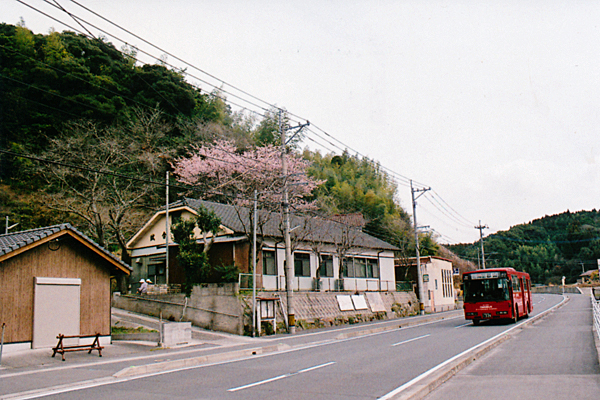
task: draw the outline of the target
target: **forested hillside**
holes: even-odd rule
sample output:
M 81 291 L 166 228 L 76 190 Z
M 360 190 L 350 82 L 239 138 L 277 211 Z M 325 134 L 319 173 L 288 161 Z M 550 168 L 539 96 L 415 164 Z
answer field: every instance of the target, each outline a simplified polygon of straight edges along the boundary
M 256 149 L 280 148 L 278 109 L 270 110 L 260 117 L 232 111 L 223 95 L 217 90 L 205 93 L 186 82 L 184 71 L 173 71 L 158 60 L 154 65 L 142 65 L 137 62 L 135 48 L 118 49 L 103 39 L 92 39 L 70 32 L 52 32 L 46 35 L 34 34 L 25 27 L 1 24 L 0 33 L 0 212 L 21 230 L 62 222 L 70 222 L 100 243 L 116 252 L 123 250 L 125 242 L 165 200 L 165 175 L 186 158 L 201 151 L 215 151 L 217 146 L 233 146 L 232 154 L 265 154 Z M 313 207 L 312 213 L 328 217 L 337 214 L 362 213 L 365 219 L 365 231 L 399 246 L 408 255 L 414 254 L 414 241 L 408 214 L 397 204 L 395 183 L 372 161 L 347 154 L 321 154 L 302 149 L 299 135 L 288 147 L 290 157 L 302 158 L 307 164 L 306 174 L 317 186 L 312 192 L 301 194 Z M 173 175 L 171 200 L 182 194 L 203 199 L 217 192 L 220 201 L 229 201 L 225 185 L 241 172 L 234 172 L 229 181 L 219 181 L 212 177 L 191 186 Z M 425 234 L 422 238 L 422 254 L 435 254 L 438 245 Z
M 534 220 L 526 224 L 517 225 L 506 231 L 501 231 L 484 238 L 484 250 L 486 267 L 510 267 L 528 272 L 535 283 L 545 283 L 560 284 L 562 276 L 565 276 L 568 283 L 574 283 L 582 272 L 598 268 L 597 260 L 600 259 L 600 211 L 593 211 L 567 212 Z M 480 242 L 472 244 L 463 244 L 448 246 L 451 250 L 461 257 L 477 263 L 480 257 Z

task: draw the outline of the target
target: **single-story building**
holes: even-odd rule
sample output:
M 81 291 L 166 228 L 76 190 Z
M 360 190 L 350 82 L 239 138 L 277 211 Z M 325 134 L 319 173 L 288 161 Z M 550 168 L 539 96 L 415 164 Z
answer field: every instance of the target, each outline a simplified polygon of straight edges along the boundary
M 453 268 L 451 260 L 434 256 L 419 257 L 422 271 L 424 289 L 423 293 L 425 298 L 421 300 L 424 306 L 425 312 L 435 312 L 451 310 L 455 309 L 456 292 L 454 287 L 453 278 Z M 419 293 L 417 286 L 417 261 L 416 257 L 404 259 L 397 259 L 395 265 L 395 273 L 398 281 L 413 282 L 415 285 L 415 292 Z
M 591 284 L 594 280 L 598 280 L 598 275 L 599 270 L 597 269 L 593 269 L 585 272 L 579 275 L 578 283 L 587 284 Z
M 5 324 L 4 341 L 7 349 L 48 348 L 57 344 L 56 336 L 60 334 L 69 335 L 101 335 L 101 344 L 110 343 L 111 325 L 111 277 L 130 274 L 130 267 L 69 224 L 62 224 L 53 226 L 0 235 L 0 324 Z
M 351 224 L 346 224 L 330 219 L 290 215 L 290 223 L 294 268 L 293 289 L 299 290 L 395 291 L 394 253 L 398 248 L 363 232 Z M 169 205 L 169 225 L 181 219 L 188 219 L 197 214 L 201 207 L 211 210 L 221 219 L 221 227 L 208 254 L 212 265 L 236 265 L 247 276 L 251 271 L 252 217 L 250 208 L 185 198 Z M 130 281 L 135 290 L 135 283 L 141 279 L 149 279 L 158 284 L 167 283 L 166 242 L 166 209 L 161 209 L 126 243 L 131 255 L 133 272 Z M 284 271 L 285 253 L 281 213 L 259 211 L 257 222 L 257 287 L 264 290 L 285 290 L 285 275 Z M 176 258 L 177 246 L 169 234 L 169 247 L 168 280 L 169 284 L 183 283 L 184 277 Z M 194 236 L 203 244 L 202 232 L 196 231 Z

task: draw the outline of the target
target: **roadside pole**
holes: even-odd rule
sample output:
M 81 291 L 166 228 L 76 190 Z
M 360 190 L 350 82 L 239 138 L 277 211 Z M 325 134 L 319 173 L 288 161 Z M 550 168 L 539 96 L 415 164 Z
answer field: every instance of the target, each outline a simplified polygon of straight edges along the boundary
M 254 190 L 253 221 L 253 243 L 252 260 L 253 273 L 252 277 L 253 283 L 252 306 L 252 337 L 255 337 L 257 317 L 256 302 L 256 266 L 257 248 L 256 250 L 257 242 L 256 234 L 257 226 L 257 190 Z
M 280 108 L 279 113 L 279 125 L 281 136 L 281 149 L 282 175 L 284 180 L 283 187 L 283 202 L 282 204 L 284 216 L 284 229 L 285 251 L 285 264 L 286 288 L 288 327 L 288 334 L 295 334 L 295 314 L 293 302 L 293 278 L 294 270 L 292 266 L 290 231 L 289 216 L 288 188 L 287 183 L 288 173 L 287 168 L 286 145 L 286 130 L 283 121 L 282 111 Z
M 308 121 L 304 124 L 298 124 L 298 126 L 290 127 L 284 126 L 283 115 L 283 110 L 279 108 L 279 126 L 281 137 L 281 154 L 283 186 L 283 200 L 282 205 L 284 217 L 285 262 L 286 287 L 288 322 L 288 333 L 295 334 L 295 314 L 293 302 L 293 290 L 294 268 L 292 254 L 291 250 L 289 204 L 288 182 L 287 149 L 287 144 L 306 127 L 310 125 Z M 289 139 L 285 139 L 287 130 L 297 130 Z
M 484 246 L 483 239 L 483 229 L 487 229 L 489 228 L 487 225 L 483 226 L 480 219 L 479 223 L 480 224 L 474 228 L 479 229 L 480 233 L 481 254 L 482 268 L 482 269 L 486 269 L 485 262 Z
M 410 180 L 413 210 L 414 229 L 415 241 L 416 252 L 417 266 L 418 290 L 419 294 L 419 306 L 420 314 L 423 315 L 424 313 L 424 299 L 425 293 L 424 289 L 423 274 L 421 269 L 418 230 L 417 220 L 416 213 L 416 200 L 427 191 L 431 188 L 415 189 L 413 187 L 412 180 Z M 416 198 L 415 196 L 415 192 L 421 192 Z

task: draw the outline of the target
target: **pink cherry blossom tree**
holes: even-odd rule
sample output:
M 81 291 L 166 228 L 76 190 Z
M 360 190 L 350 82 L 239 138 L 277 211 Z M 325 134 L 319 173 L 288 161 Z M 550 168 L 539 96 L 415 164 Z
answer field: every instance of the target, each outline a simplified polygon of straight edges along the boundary
M 263 227 L 272 214 L 281 210 L 284 184 L 287 184 L 289 202 L 292 209 L 307 210 L 316 208 L 316 204 L 311 198 L 312 192 L 321 182 L 306 175 L 309 163 L 296 153 L 288 151 L 286 155 L 288 170 L 287 178 L 282 175 L 281 147 L 271 145 L 238 149 L 231 141 L 219 140 L 209 145 L 194 147 L 189 156 L 176 159 L 173 166 L 178 182 L 193 186 L 196 193 L 202 193 L 202 198 L 234 205 L 246 236 L 250 239 L 253 233 L 253 215 L 248 219 L 243 217 L 246 213 L 242 212 L 242 208 L 252 209 L 255 189 L 257 193 L 259 211 L 257 215 L 257 256 L 263 248 Z
M 309 200 L 312 192 L 321 182 L 307 176 L 306 171 L 310 163 L 295 153 L 287 152 L 288 176 L 282 177 L 281 156 L 281 148 L 270 145 L 240 149 L 236 148 L 232 142 L 218 139 L 213 145 L 195 146 L 189 156 L 178 158 L 173 165 L 175 174 L 179 182 L 193 186 L 202 193 L 204 198 L 236 205 L 251 207 L 255 189 L 258 193 L 260 208 L 274 210 L 281 203 L 284 181 L 288 186 L 290 207 L 300 210 L 314 208 L 314 202 Z

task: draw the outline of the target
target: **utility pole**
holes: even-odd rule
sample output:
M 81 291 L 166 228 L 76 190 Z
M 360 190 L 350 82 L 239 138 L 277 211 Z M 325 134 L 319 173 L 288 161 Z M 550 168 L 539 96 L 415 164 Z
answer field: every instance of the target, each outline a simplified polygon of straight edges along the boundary
M 291 248 L 289 211 L 289 199 L 287 177 L 288 179 L 288 170 L 286 153 L 287 151 L 286 146 L 288 142 L 286 140 L 286 132 L 290 129 L 298 129 L 289 140 L 290 140 L 304 128 L 309 125 L 308 120 L 306 124 L 291 128 L 284 126 L 283 116 L 282 114 L 283 110 L 279 108 L 279 126 L 281 137 L 281 147 L 282 173 L 284 181 L 283 190 L 283 203 L 282 203 L 284 218 L 285 265 L 286 283 L 287 312 L 288 316 L 288 334 L 295 334 L 295 313 L 293 303 L 293 284 L 294 272 Z
M 423 274 L 421 270 L 420 257 L 418 230 L 416 211 L 416 200 L 427 191 L 432 189 L 431 188 L 415 189 L 413 187 L 412 180 L 410 180 L 412 200 L 413 209 L 414 231 L 416 248 L 417 270 L 418 284 L 419 298 L 419 302 L 420 314 L 423 315 L 424 313 L 424 298 L 425 294 L 424 289 Z M 415 193 L 420 192 L 422 193 L 415 197 Z
M 486 269 L 485 262 L 484 246 L 483 239 L 483 235 L 482 233 L 483 229 L 489 229 L 489 228 L 486 224 L 484 227 L 481 223 L 481 219 L 478 226 L 475 226 L 475 229 L 479 229 L 480 233 L 481 251 L 482 269 Z
M 169 280 L 169 235 L 170 231 L 169 220 L 169 170 L 166 173 L 166 211 L 165 215 L 166 219 L 165 236 L 165 252 L 166 259 L 165 257 L 166 280 L 167 290 L 168 292 Z
M 293 278 L 294 270 L 292 267 L 291 242 L 290 235 L 289 210 L 287 179 L 288 172 L 287 169 L 286 146 L 286 130 L 284 126 L 282 115 L 282 111 L 280 108 L 279 113 L 279 125 L 281 137 L 281 147 L 282 169 L 282 173 L 284 181 L 283 195 L 284 195 L 282 206 L 283 206 L 284 220 L 285 263 L 286 289 L 288 324 L 288 334 L 295 334 L 295 313 L 293 303 Z
M 256 250 L 257 242 L 256 234 L 257 226 L 257 191 L 255 188 L 254 192 L 253 213 L 253 245 L 252 258 L 253 276 L 252 275 L 253 282 L 253 292 L 252 299 L 253 297 L 252 308 L 252 337 L 255 337 L 256 327 L 257 323 L 256 296 L 256 266 L 257 248 Z
M 10 226 L 9 225 L 9 216 L 6 216 L 5 234 L 8 234 L 10 229 L 11 229 L 20 224 L 18 223 L 16 223 Z

